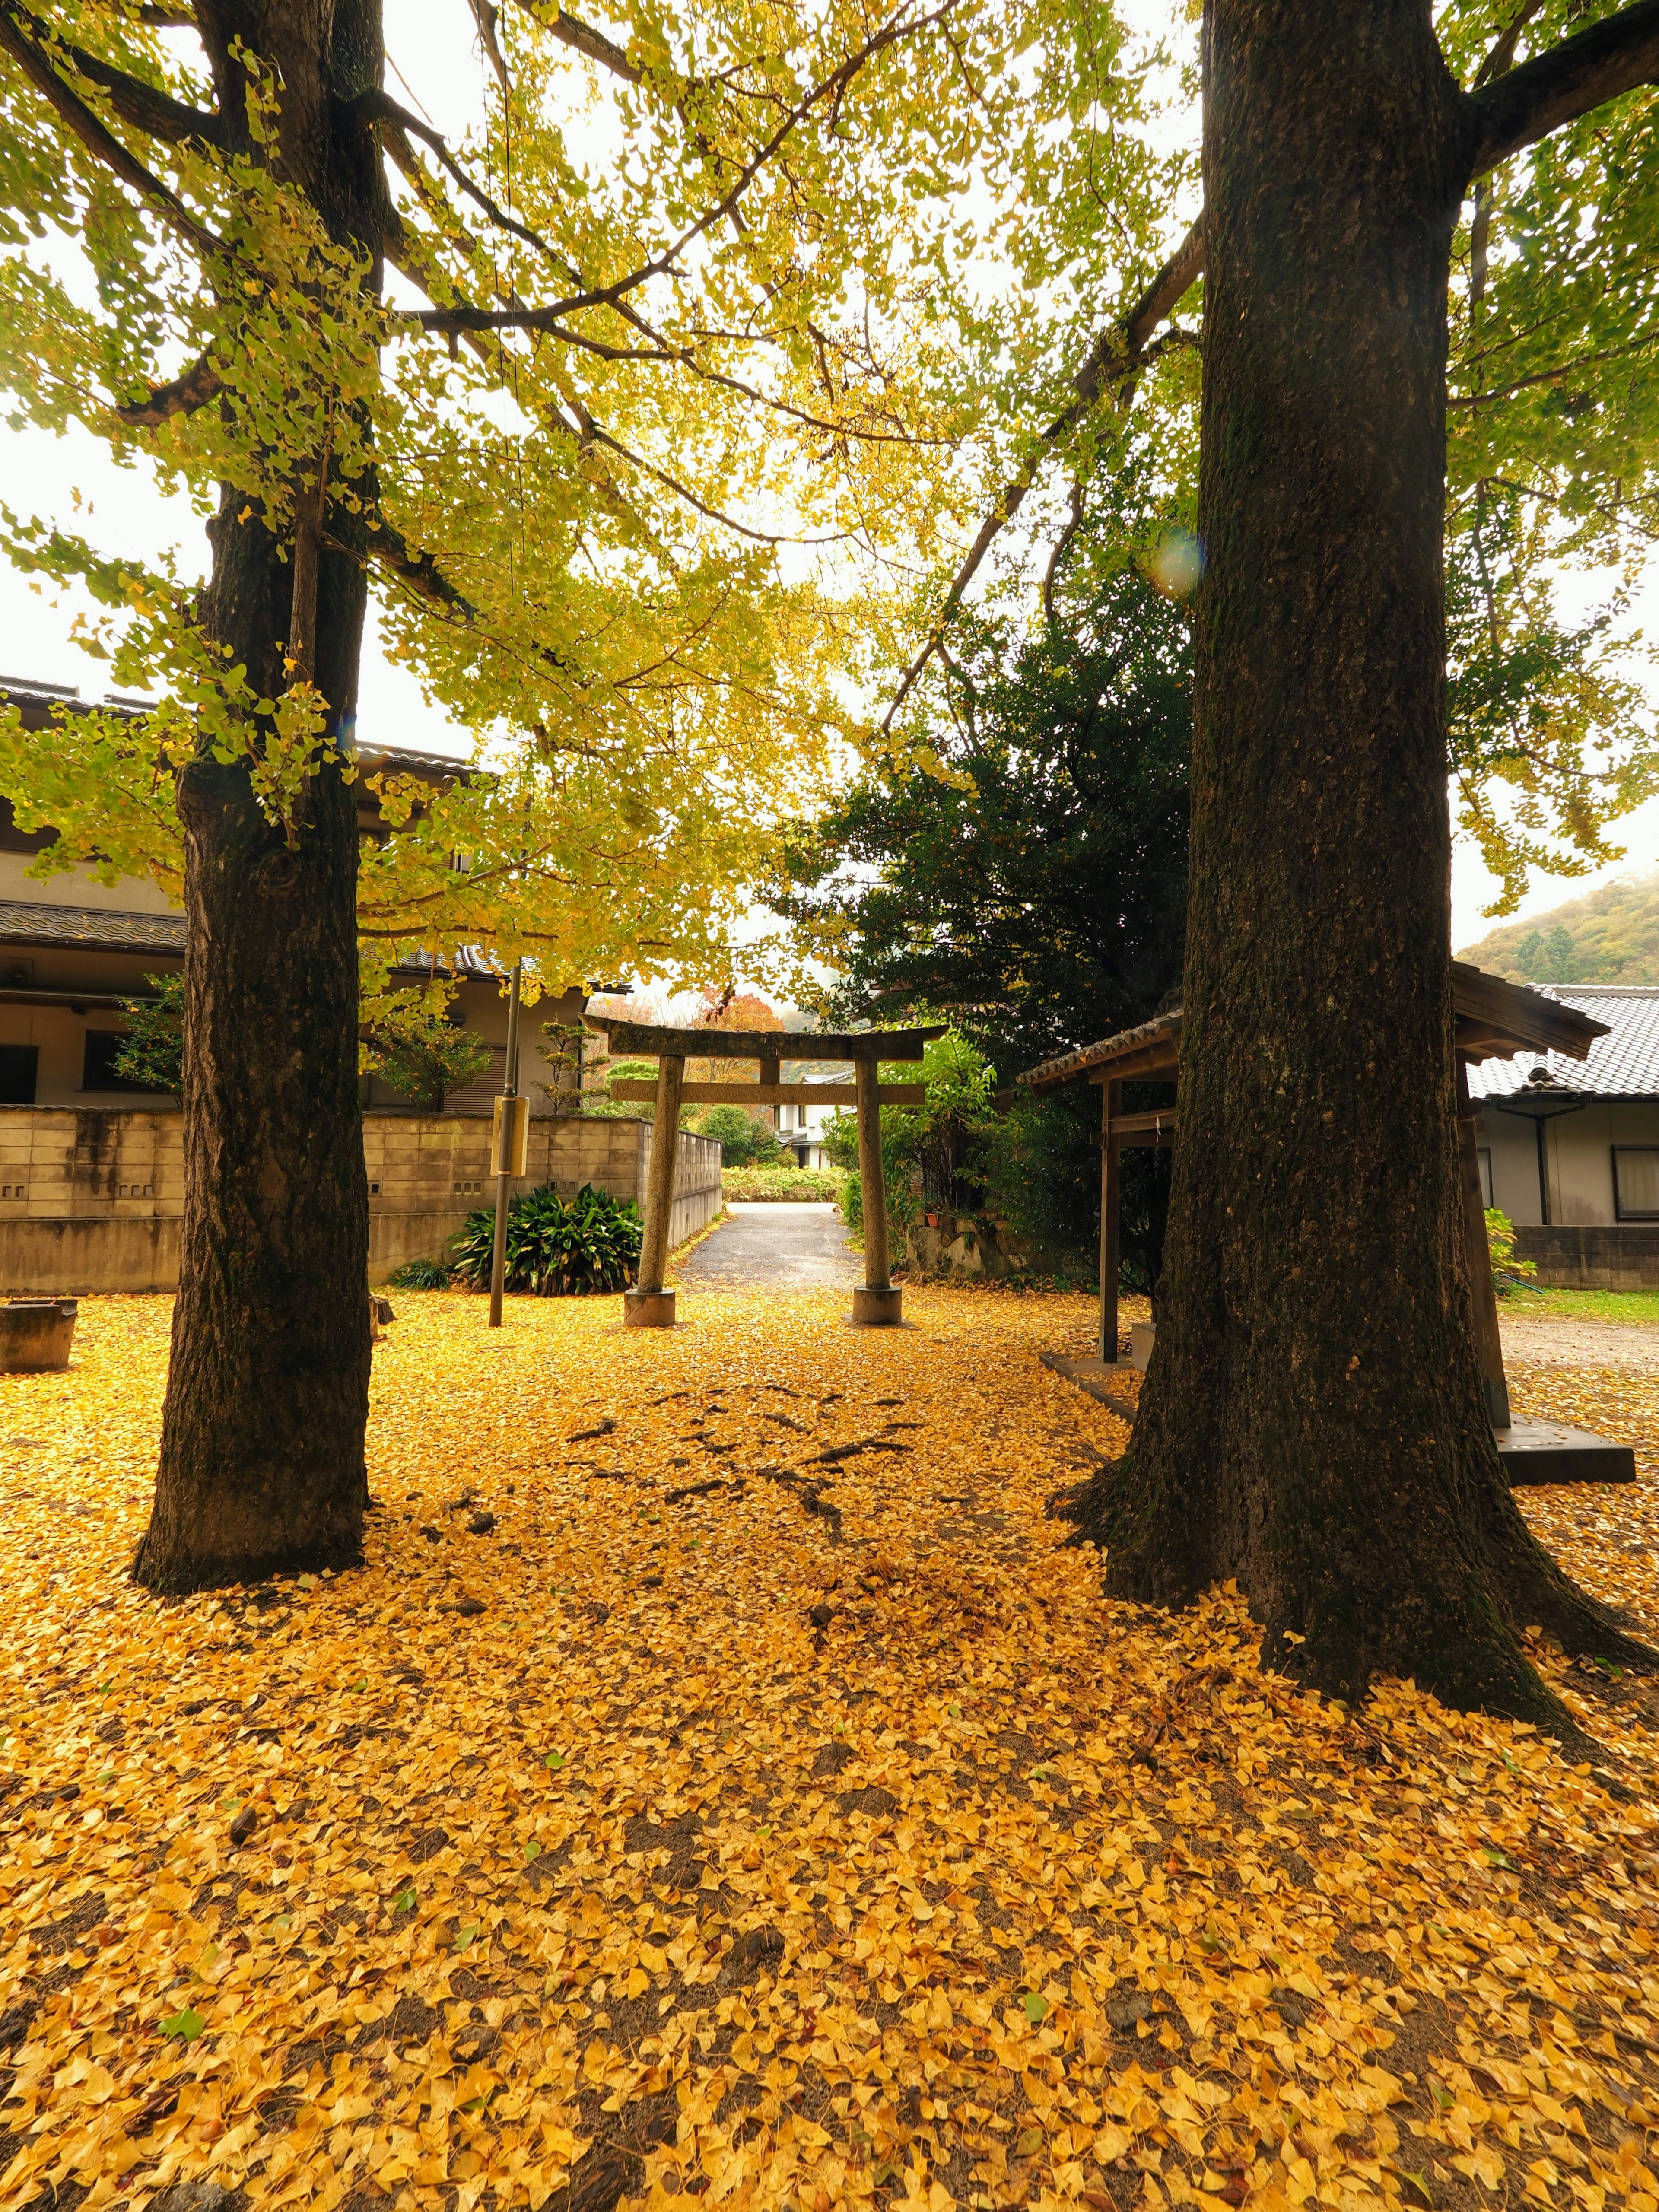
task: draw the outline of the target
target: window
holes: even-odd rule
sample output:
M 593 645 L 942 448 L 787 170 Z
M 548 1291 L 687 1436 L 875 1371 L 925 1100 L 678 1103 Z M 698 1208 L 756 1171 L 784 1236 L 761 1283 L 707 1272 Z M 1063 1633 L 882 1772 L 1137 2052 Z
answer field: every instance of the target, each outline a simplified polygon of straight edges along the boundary
M 1616 1219 L 1622 1221 L 1659 1220 L 1659 1147 L 1614 1146 L 1612 1151 Z
M 32 1045 L 0 1045 L 0 1105 L 33 1105 L 35 1102 L 39 1048 Z
M 86 1091 L 112 1091 L 156 1094 L 157 1086 L 141 1084 L 116 1073 L 114 1060 L 126 1041 L 125 1032 L 88 1030 L 85 1035 L 82 1090 Z
M 1478 1147 L 1477 1152 L 1484 1205 L 1489 1210 L 1496 1205 L 1493 1192 L 1492 1155 L 1490 1147 Z

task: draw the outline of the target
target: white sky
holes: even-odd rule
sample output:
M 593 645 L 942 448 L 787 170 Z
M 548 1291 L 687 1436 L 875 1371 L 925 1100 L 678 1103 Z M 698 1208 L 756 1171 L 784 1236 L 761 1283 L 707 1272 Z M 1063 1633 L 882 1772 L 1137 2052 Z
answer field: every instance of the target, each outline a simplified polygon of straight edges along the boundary
M 207 556 L 203 526 L 183 499 L 163 497 L 145 469 L 116 469 L 101 443 L 79 431 L 59 439 L 26 428 L 0 433 L 0 484 L 13 511 L 59 519 L 107 552 L 125 551 L 148 560 L 175 548 L 180 574 L 200 575 Z M 446 134 L 458 137 L 477 111 L 484 75 L 465 10 L 457 1 L 394 0 L 387 13 L 390 90 L 422 109 Z M 107 670 L 76 647 L 71 630 L 77 604 L 69 596 L 58 605 L 0 561 L 0 676 L 74 685 L 93 697 L 107 689 Z M 471 735 L 425 701 L 413 677 L 389 663 L 372 631 L 365 647 L 359 723 L 364 738 L 458 755 L 471 750 Z M 1659 866 L 1659 799 L 1619 825 L 1626 857 L 1595 878 L 1535 877 L 1521 916 L 1556 907 L 1612 874 Z M 1459 945 L 1480 937 L 1491 925 L 1480 913 L 1498 890 L 1474 849 L 1460 841 L 1454 854 L 1453 943 Z M 1659 629 L 1658 574 L 1637 605 L 1637 620 Z M 1585 604 L 1598 595 L 1587 585 Z

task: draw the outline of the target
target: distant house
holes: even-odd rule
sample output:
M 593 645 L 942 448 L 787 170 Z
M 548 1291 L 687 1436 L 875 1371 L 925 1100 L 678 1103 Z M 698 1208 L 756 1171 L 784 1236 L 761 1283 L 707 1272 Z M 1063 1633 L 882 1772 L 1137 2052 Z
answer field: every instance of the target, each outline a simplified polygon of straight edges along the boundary
M 19 830 L 10 800 L 0 797 L 0 1105 L 171 1108 L 178 1102 L 124 1081 L 113 1069 L 123 1036 L 120 999 L 149 996 L 145 977 L 179 972 L 185 958 L 184 913 L 147 878 L 124 878 L 106 887 L 84 867 L 40 879 L 27 872 L 56 832 Z M 479 952 L 462 951 L 454 1008 L 491 1049 L 494 1062 L 473 1085 L 447 1097 L 446 1111 L 487 1114 L 502 1082 L 507 1011 L 499 974 Z M 585 998 L 574 991 L 539 1003 L 521 1027 L 521 1088 L 529 1093 L 532 1114 L 549 1112 L 559 1073 L 543 1048 L 542 1024 L 580 1024 Z M 82 707 L 77 690 L 0 678 L 0 702 L 19 706 L 25 728 L 47 732 L 58 711 Z M 361 763 L 442 783 L 460 772 L 455 761 L 403 748 L 359 748 Z M 407 1112 L 410 1103 L 375 1076 L 364 1080 L 366 1111 Z M 359 823 L 365 836 L 376 831 L 380 811 L 374 794 L 359 784 Z M 431 962 L 417 960 L 393 971 L 393 986 L 413 986 L 430 977 Z M 114 695 L 98 703 L 137 715 L 144 703 Z
M 1607 1025 L 1583 1060 L 1546 1053 L 1486 1061 L 1469 1069 L 1469 1093 L 1477 1108 L 1477 1140 L 1486 1202 L 1502 1208 L 1519 1229 L 1518 1255 L 1535 1261 L 1542 1283 L 1595 1287 L 1632 1287 L 1659 1284 L 1659 988 L 1575 983 L 1533 987 L 1547 997 Z
M 828 1169 L 833 1164 L 827 1147 L 825 1123 L 836 1109 L 811 1101 L 810 1093 L 814 1085 L 850 1083 L 855 1075 L 852 1064 L 816 1061 L 791 1063 L 786 1060 L 781 1071 L 785 1080 L 801 1084 L 803 1102 L 777 1108 L 777 1134 L 781 1146 L 793 1154 L 795 1164 L 803 1169 Z

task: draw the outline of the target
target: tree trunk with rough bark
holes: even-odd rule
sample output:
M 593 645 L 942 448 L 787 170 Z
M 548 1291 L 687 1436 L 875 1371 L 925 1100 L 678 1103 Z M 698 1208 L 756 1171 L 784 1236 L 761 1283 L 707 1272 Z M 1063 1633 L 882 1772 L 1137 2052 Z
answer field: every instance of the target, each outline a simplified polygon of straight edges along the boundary
M 134 1572 L 149 1588 L 173 1592 L 260 1577 L 276 1569 L 347 1565 L 362 1556 L 370 1337 L 367 1291 L 368 1206 L 357 1075 L 356 802 L 337 769 L 324 768 L 309 783 L 295 843 L 258 807 L 246 765 L 223 766 L 205 751 L 180 775 L 178 799 L 185 833 L 185 1194 L 179 1279 L 155 1503 Z M 242 112 L 235 39 L 277 70 L 284 91 L 278 155 L 285 177 L 307 191 L 336 238 L 358 241 L 379 267 L 379 150 L 343 104 L 381 79 L 381 24 L 376 4 L 224 6 L 205 0 L 197 10 L 227 115 Z M 264 696 L 277 697 L 290 680 L 283 659 L 295 637 L 304 638 L 332 737 L 351 735 L 367 597 L 363 562 L 325 542 L 351 543 L 356 526 L 337 505 L 325 509 L 325 540 L 316 558 L 314 621 L 295 601 L 307 576 L 293 543 L 228 485 L 210 534 L 214 558 L 200 618 Z
M 1474 1352 L 1455 1125 L 1442 553 L 1448 264 L 1475 126 L 1442 59 L 1422 0 L 1209 0 L 1206 27 L 1206 309 L 1192 839 L 1179 1129 L 1156 1349 L 1131 1449 L 1079 1502 L 1082 1530 L 1108 1547 L 1108 1588 L 1137 1600 L 1182 1605 L 1217 1579 L 1236 1577 L 1261 1625 L 1269 1662 L 1324 1691 L 1353 1699 L 1377 1673 L 1411 1676 L 1451 1702 L 1560 1723 L 1563 1715 L 1527 1659 L 1520 1632 L 1540 1625 L 1569 1648 L 1642 1657 L 1530 1538 L 1499 1468 Z

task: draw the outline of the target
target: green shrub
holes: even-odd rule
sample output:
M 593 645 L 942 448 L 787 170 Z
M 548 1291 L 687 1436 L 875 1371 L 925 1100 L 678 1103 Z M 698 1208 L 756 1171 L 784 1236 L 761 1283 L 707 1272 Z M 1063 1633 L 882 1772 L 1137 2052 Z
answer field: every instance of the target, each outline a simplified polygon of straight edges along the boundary
M 436 984 L 420 988 L 397 989 L 387 994 L 368 1009 L 360 1052 L 360 1071 L 378 1075 L 420 1113 L 442 1113 L 447 1095 L 476 1083 L 492 1064 L 491 1049 L 477 1033 L 465 1029 L 460 1011 L 453 1002 L 453 988 Z
M 1518 1290 L 1535 1287 L 1536 1265 L 1533 1261 L 1515 1260 L 1516 1231 L 1512 1222 L 1500 1208 L 1486 1208 L 1485 1217 L 1488 1246 L 1495 1291 L 1499 1297 L 1511 1296 Z
M 164 975 L 146 975 L 143 979 L 155 994 L 149 999 L 121 998 L 118 1001 L 125 1019 L 125 1036 L 113 1063 L 113 1073 L 125 1082 L 149 1089 L 182 1094 L 183 1033 L 185 979 L 181 973 Z
M 618 1202 L 609 1194 L 586 1184 L 567 1203 L 550 1183 L 525 1193 L 510 1200 L 506 1227 L 505 1288 L 541 1296 L 603 1294 L 622 1291 L 636 1279 L 643 1225 L 633 1201 Z M 464 1287 L 487 1290 L 490 1280 L 495 1220 L 493 1206 L 473 1211 L 451 1242 L 453 1278 Z
M 839 1201 L 842 1194 L 843 1176 L 830 1171 L 777 1167 L 726 1167 L 721 1170 L 722 1194 L 727 1200 L 742 1202 L 769 1201 L 803 1203 Z
M 769 1164 L 779 1159 L 781 1149 L 770 1125 L 736 1104 L 714 1104 L 697 1111 L 688 1125 L 695 1133 L 720 1142 L 723 1167 L 743 1168 Z
M 388 1287 L 404 1291 L 441 1291 L 449 1288 L 449 1273 L 441 1262 L 429 1258 L 420 1257 L 403 1264 L 388 1277 Z

